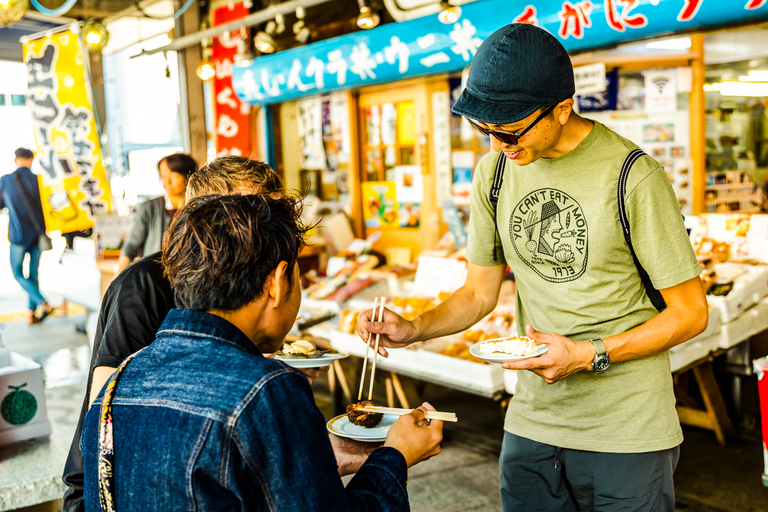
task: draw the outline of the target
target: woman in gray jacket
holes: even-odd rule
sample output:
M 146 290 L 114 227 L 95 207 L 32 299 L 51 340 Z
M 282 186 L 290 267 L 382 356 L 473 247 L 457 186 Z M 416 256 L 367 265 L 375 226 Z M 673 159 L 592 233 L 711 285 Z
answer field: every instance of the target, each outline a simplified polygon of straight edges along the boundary
M 139 256 L 152 254 L 161 250 L 162 238 L 176 211 L 184 206 L 187 181 L 190 175 L 197 170 L 197 164 L 189 154 L 176 153 L 163 158 L 157 163 L 165 195 L 146 201 L 138 206 L 131 228 L 129 236 L 122 249 L 119 261 L 118 274 Z

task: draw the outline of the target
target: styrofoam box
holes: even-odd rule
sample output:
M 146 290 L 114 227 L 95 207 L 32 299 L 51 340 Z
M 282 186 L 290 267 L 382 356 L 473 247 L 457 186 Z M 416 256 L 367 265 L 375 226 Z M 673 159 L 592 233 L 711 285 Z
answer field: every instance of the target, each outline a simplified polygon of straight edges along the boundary
M 669 354 L 671 367 L 671 371 L 675 372 L 688 365 L 705 357 L 718 348 L 719 336 L 717 333 L 704 338 L 697 336 L 670 349 Z
M 389 358 L 378 356 L 377 361 L 377 368 L 420 379 L 487 397 L 493 397 L 504 389 L 501 365 L 481 364 L 440 354 L 441 350 L 454 341 L 450 339 L 440 339 L 428 342 L 418 348 L 388 349 Z M 358 336 L 336 330 L 324 331 L 310 329 L 310 333 L 328 338 L 332 347 L 340 352 L 364 358 L 366 345 Z M 373 350 L 369 351 L 369 362 L 373 355 Z
M 6 421 L 0 413 L 0 446 L 23 440 L 47 436 L 51 433 L 51 427 L 47 417 L 45 402 L 42 372 L 41 366 L 31 360 L 16 353 L 7 351 L 0 351 L 0 403 L 10 399 L 13 393 L 32 393 L 38 407 L 33 417 L 21 425 L 14 425 Z M 17 392 L 9 386 L 18 387 L 23 386 Z
M 712 305 L 709 305 L 708 310 L 708 324 L 704 331 L 689 341 L 711 337 L 719 333 L 722 325 L 720 309 Z
M 719 308 L 721 313 L 721 322 L 729 323 L 759 301 L 768 294 L 768 266 L 726 263 L 715 267 L 716 273 L 719 268 L 728 269 L 738 264 L 744 272 L 735 278 L 733 288 L 727 296 L 714 296 L 708 295 L 707 299 L 710 304 Z
M 746 311 L 733 321 L 723 324 L 718 338 L 718 346 L 724 349 L 728 349 L 741 343 L 750 337 L 763 331 L 768 329 L 768 302 L 764 299 L 756 305 Z

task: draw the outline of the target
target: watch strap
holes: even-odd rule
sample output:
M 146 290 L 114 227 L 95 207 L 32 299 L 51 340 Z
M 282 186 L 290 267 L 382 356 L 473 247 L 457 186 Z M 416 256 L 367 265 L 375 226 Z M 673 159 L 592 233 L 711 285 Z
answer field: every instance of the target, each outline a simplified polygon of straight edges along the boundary
M 593 345 L 595 347 L 596 353 L 596 358 L 606 354 L 607 351 L 606 351 L 604 343 L 602 339 L 598 337 L 598 339 L 589 340 Z

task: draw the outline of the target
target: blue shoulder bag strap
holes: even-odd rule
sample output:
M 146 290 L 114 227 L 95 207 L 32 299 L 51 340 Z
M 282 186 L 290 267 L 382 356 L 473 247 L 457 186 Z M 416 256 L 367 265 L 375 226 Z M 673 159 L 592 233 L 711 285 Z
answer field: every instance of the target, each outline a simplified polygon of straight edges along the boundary
M 661 312 L 666 308 L 666 304 L 661 294 L 653 285 L 647 273 L 638 260 L 631 241 L 630 230 L 630 226 L 626 214 L 625 206 L 626 186 L 630 170 L 635 161 L 645 154 L 641 149 L 635 149 L 629 153 L 622 167 L 618 183 L 618 195 L 619 215 L 625 240 L 633 257 L 636 267 L 646 290 L 646 292 L 655 308 Z
M 498 236 L 497 213 L 497 205 L 503 180 L 503 174 L 505 167 L 506 160 L 503 151 L 500 151 L 497 161 L 492 185 L 489 196 L 489 199 L 494 211 L 494 227 L 497 238 Z M 497 256 L 496 245 L 494 242 L 494 261 L 497 261 Z

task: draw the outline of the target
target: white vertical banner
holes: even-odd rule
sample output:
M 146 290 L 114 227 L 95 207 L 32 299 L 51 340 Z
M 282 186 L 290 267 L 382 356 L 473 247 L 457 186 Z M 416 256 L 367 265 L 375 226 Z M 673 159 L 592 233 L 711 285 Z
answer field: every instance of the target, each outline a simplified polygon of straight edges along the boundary
M 320 98 L 316 98 L 303 101 L 297 103 L 298 113 L 298 129 L 301 142 L 301 150 L 300 167 L 303 169 L 325 169 L 326 165 L 323 143 L 322 124 L 322 106 Z
M 436 196 L 437 204 L 441 204 L 446 200 L 451 198 L 452 192 L 451 142 L 450 135 L 450 104 L 448 91 L 437 91 L 432 93 L 433 154 L 435 163 L 436 181 Z

